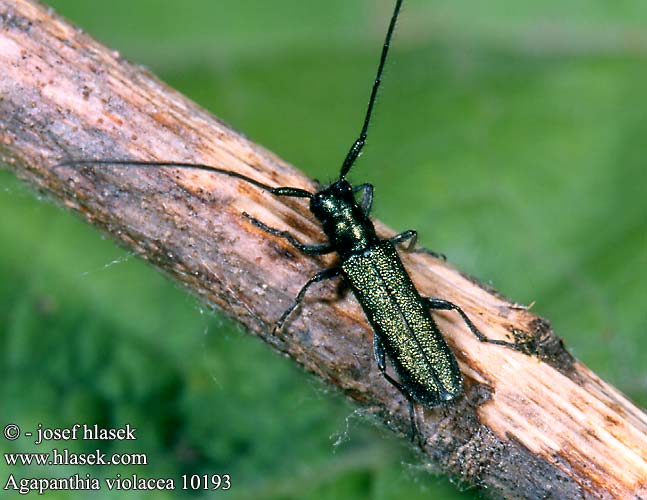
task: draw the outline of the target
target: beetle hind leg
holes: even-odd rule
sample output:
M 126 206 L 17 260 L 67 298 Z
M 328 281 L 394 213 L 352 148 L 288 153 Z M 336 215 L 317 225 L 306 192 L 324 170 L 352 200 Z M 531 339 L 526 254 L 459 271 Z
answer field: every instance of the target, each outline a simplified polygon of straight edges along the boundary
M 438 298 L 428 297 L 424 298 L 431 310 L 452 310 L 457 312 L 461 317 L 469 329 L 476 337 L 481 342 L 504 346 L 510 348 L 524 352 L 525 350 L 526 343 L 520 342 L 511 342 L 495 339 L 490 339 L 479 330 L 460 307 L 448 301 Z
M 373 342 L 374 344 L 374 352 L 377 364 L 380 371 L 384 378 L 391 384 L 407 399 L 408 403 L 410 419 L 410 433 L 409 438 L 412 443 L 415 442 L 415 438 L 417 437 L 419 446 L 422 448 L 424 444 L 422 435 L 417 424 L 416 414 L 416 408 L 413 396 L 410 393 L 402 384 L 391 377 L 386 371 L 386 353 L 384 347 L 377 334 L 374 332 Z

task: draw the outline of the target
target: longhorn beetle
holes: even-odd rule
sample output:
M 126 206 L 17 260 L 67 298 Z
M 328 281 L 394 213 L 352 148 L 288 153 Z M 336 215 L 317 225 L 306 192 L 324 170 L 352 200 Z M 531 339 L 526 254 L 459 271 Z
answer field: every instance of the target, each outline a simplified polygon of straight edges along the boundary
M 117 165 L 133 167 L 161 167 L 199 169 L 225 175 L 248 183 L 277 196 L 309 199 L 311 212 L 321 224 L 329 242 L 315 245 L 304 245 L 288 232 L 271 227 L 243 212 L 252 224 L 273 236 L 284 239 L 303 254 L 320 255 L 336 252 L 339 258 L 338 266 L 319 271 L 305 283 L 290 306 L 277 321 L 275 331 L 280 330 L 290 315 L 302 301 L 307 291 L 313 284 L 340 276 L 350 287 L 363 309 L 374 331 L 374 353 L 378 367 L 385 379 L 399 390 L 409 403 L 412 439 L 416 433 L 414 402 L 427 407 L 442 405 L 457 398 L 462 392 L 462 376 L 456 360 L 429 310 L 456 311 L 479 341 L 520 349 L 522 344 L 490 339 L 480 332 L 460 307 L 441 298 L 421 297 L 406 271 L 395 249 L 396 245 L 409 242 L 405 250 L 439 255 L 424 249 L 414 249 L 418 232 L 409 230 L 387 239 L 379 239 L 369 216 L 373 199 L 373 185 L 366 183 L 354 187 L 345 179 L 365 145 L 372 113 L 396 23 L 403 0 L 397 0 L 388 28 L 361 131 L 345 157 L 337 180 L 314 194 L 296 187 L 272 187 L 237 172 L 200 164 L 119 160 L 76 160 L 63 162 L 56 166 L 78 166 Z M 387 373 L 386 364 L 388 357 L 398 377 L 398 381 Z M 360 202 L 354 196 L 361 192 Z

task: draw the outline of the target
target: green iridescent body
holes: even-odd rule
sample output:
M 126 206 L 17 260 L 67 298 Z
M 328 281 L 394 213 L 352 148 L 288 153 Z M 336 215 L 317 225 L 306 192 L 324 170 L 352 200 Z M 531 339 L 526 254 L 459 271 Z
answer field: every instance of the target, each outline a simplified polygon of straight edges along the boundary
M 351 287 L 373 328 L 376 341 L 381 343 L 399 377 L 401 385 L 414 400 L 426 406 L 435 406 L 460 395 L 462 388 L 462 378 L 455 359 L 436 324 L 429 313 L 429 307 L 420 296 L 403 266 L 393 244 L 385 239 L 362 253 L 351 255 L 341 265 L 344 277 Z
M 352 186 L 342 178 L 316 194 L 311 199 L 310 209 L 321 223 L 333 249 L 340 257 L 339 273 L 350 286 L 374 330 L 374 342 L 376 358 L 382 372 L 407 398 L 428 407 L 437 405 L 457 397 L 462 392 L 462 377 L 455 358 L 430 314 L 430 306 L 426 299 L 420 296 L 404 267 L 391 240 L 382 240 L 377 237 L 373 224 L 368 216 L 369 206 L 362 207 L 355 199 Z M 399 383 L 386 374 L 385 355 L 389 358 L 399 378 Z

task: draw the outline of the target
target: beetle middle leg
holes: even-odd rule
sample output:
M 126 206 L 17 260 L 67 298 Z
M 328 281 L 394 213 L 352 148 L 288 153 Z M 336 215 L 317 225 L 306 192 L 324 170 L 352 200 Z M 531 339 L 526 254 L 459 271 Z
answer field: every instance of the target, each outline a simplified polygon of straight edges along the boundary
M 417 240 L 417 231 L 413 230 L 407 230 L 388 239 L 388 241 L 395 245 L 403 243 L 409 240 L 409 244 L 405 248 L 406 252 L 427 254 L 442 260 L 446 260 L 446 256 L 444 254 L 435 252 L 424 248 L 415 248 Z
M 421 436 L 416 421 L 416 415 L 414 399 L 410 393 L 402 384 L 391 377 L 386 371 L 386 354 L 385 349 L 376 332 L 374 332 L 373 340 L 375 357 L 379 369 L 381 373 L 388 382 L 398 389 L 399 392 L 407 399 L 408 403 L 410 418 L 410 439 L 412 443 L 417 435 L 420 440 Z M 422 446 L 422 442 L 418 443 Z
M 505 346 L 517 350 L 524 351 L 524 343 L 511 342 L 495 339 L 491 339 L 478 330 L 478 329 L 460 307 L 446 300 L 432 297 L 423 298 L 431 309 L 436 310 L 455 310 L 461 317 L 472 333 L 476 336 L 479 341 L 492 344 Z
M 285 239 L 298 250 L 303 253 L 309 255 L 322 255 L 334 252 L 335 250 L 330 244 L 326 243 L 321 244 L 307 245 L 300 242 L 290 233 L 287 231 L 277 229 L 269 226 L 245 212 L 243 212 L 243 216 L 247 218 L 253 225 L 270 234 Z
M 341 269 L 337 267 L 328 268 L 318 272 L 311 278 L 306 283 L 300 290 L 291 306 L 284 312 L 277 322 L 274 328 L 274 333 L 280 330 L 288 317 L 302 301 L 309 287 L 314 284 L 326 280 L 331 279 L 340 275 Z

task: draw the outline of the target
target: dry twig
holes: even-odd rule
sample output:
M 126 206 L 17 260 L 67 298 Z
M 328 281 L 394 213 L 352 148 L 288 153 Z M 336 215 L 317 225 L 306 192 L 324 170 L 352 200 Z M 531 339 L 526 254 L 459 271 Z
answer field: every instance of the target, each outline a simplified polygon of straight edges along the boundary
M 192 161 L 232 169 L 274 186 L 287 185 L 315 189 L 311 181 L 268 151 L 252 143 L 145 71 L 128 63 L 35 2 L 0 0 L 0 151 L 3 160 L 20 177 L 83 216 L 200 297 L 205 303 L 220 309 L 273 346 L 383 418 L 387 425 L 403 433 L 407 427 L 407 406 L 401 395 L 382 379 L 373 360 L 370 329 L 358 304 L 350 297 L 333 301 L 316 300 L 330 290 L 315 291 L 285 333 L 273 337 L 271 327 L 301 286 L 325 262 L 299 254 L 282 241 L 261 232 L 240 215 L 243 210 L 274 226 L 288 229 L 304 241 L 317 241 L 321 234 L 302 201 L 279 200 L 236 180 L 203 172 L 112 168 L 76 169 L 51 167 L 63 159 L 98 158 Z M 514 334 L 535 339 L 535 355 L 529 356 L 508 349 L 478 343 L 455 314 L 438 314 L 438 322 L 457 356 L 466 379 L 466 395 L 456 405 L 440 410 L 426 410 L 422 431 L 426 440 L 424 451 L 435 464 L 466 481 L 488 487 L 496 498 L 621 499 L 647 498 L 647 417 L 621 394 L 570 357 L 545 321 L 470 279 L 447 264 L 422 255 L 410 255 L 403 258 L 422 294 L 442 297 L 461 305 L 481 330 L 491 338 L 509 338 Z M 384 227 L 377 226 L 383 234 L 393 234 Z

